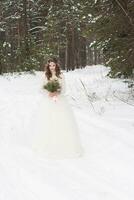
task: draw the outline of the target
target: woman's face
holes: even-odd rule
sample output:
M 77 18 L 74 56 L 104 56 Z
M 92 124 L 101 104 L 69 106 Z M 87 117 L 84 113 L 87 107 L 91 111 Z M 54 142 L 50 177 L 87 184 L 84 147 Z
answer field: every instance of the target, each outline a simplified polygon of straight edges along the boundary
M 49 64 L 49 68 L 51 72 L 55 71 L 56 65 L 54 62 L 50 62 Z

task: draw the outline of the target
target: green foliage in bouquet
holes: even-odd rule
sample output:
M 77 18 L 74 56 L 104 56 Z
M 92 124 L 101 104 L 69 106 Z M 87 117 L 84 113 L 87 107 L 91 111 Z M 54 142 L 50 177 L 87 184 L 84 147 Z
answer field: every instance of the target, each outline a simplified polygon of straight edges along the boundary
M 48 83 L 44 85 L 43 88 L 50 92 L 60 92 L 61 90 L 61 86 L 58 80 L 54 79 L 55 80 L 51 80 L 47 82 Z

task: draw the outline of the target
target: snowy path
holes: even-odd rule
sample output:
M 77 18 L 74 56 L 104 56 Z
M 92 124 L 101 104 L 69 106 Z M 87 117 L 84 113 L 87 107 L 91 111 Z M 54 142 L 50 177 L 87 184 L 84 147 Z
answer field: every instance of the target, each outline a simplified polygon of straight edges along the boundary
M 67 86 L 68 94 L 68 98 L 73 109 L 79 127 L 81 139 L 85 150 L 85 154 L 83 158 L 76 159 L 54 160 L 48 160 L 41 157 L 37 157 L 33 152 L 28 149 L 15 145 L 17 136 L 21 139 L 22 134 L 27 134 L 27 126 L 30 131 L 29 121 L 32 114 L 38 105 L 41 96 L 40 92 L 41 78 L 41 73 L 37 73 L 37 76 L 29 75 L 23 75 L 20 77 L 10 77 L 7 79 L 4 77 L 0 77 L 0 162 L 0 200 L 54 200 L 113 200 L 134 200 L 134 189 L 133 191 L 134 182 L 134 108 L 114 98 L 113 97 L 113 90 L 127 92 L 127 87 L 120 80 L 113 80 L 105 77 L 107 70 L 100 65 L 95 67 L 88 67 L 82 70 L 67 73 L 65 79 L 69 81 Z M 91 93 L 95 91 L 97 100 L 93 101 L 94 111 L 91 105 L 84 96 L 80 87 L 76 82 L 80 78 L 85 81 Z

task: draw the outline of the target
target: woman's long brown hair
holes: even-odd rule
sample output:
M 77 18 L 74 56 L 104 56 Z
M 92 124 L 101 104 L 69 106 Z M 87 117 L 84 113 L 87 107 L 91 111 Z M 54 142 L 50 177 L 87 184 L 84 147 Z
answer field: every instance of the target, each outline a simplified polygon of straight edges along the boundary
M 50 62 L 54 62 L 56 65 L 55 69 L 56 73 L 56 76 L 61 78 L 60 75 L 61 74 L 63 74 L 61 72 L 59 63 L 58 63 L 56 58 L 51 58 L 47 61 L 47 65 L 46 63 L 44 67 L 45 74 L 48 80 L 50 79 L 51 76 L 52 78 L 52 74 L 49 68 L 49 64 Z

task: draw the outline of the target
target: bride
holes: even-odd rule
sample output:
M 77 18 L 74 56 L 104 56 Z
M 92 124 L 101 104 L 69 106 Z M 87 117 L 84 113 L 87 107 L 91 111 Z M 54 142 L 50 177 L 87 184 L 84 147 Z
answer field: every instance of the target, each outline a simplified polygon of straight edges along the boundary
M 78 157 L 83 155 L 84 150 L 80 140 L 79 132 L 75 119 L 74 114 L 66 98 L 66 86 L 64 74 L 61 72 L 60 67 L 56 59 L 54 58 L 47 61 L 49 62 L 45 65 L 44 72 L 44 84 L 47 84 L 51 80 L 55 79 L 59 80 L 61 87 L 61 91 L 55 92 L 50 92 L 46 89 L 42 88 L 43 99 L 38 107 L 34 121 L 32 126 L 33 130 L 32 135 L 33 133 L 32 147 L 35 152 L 48 158 L 73 158 Z

